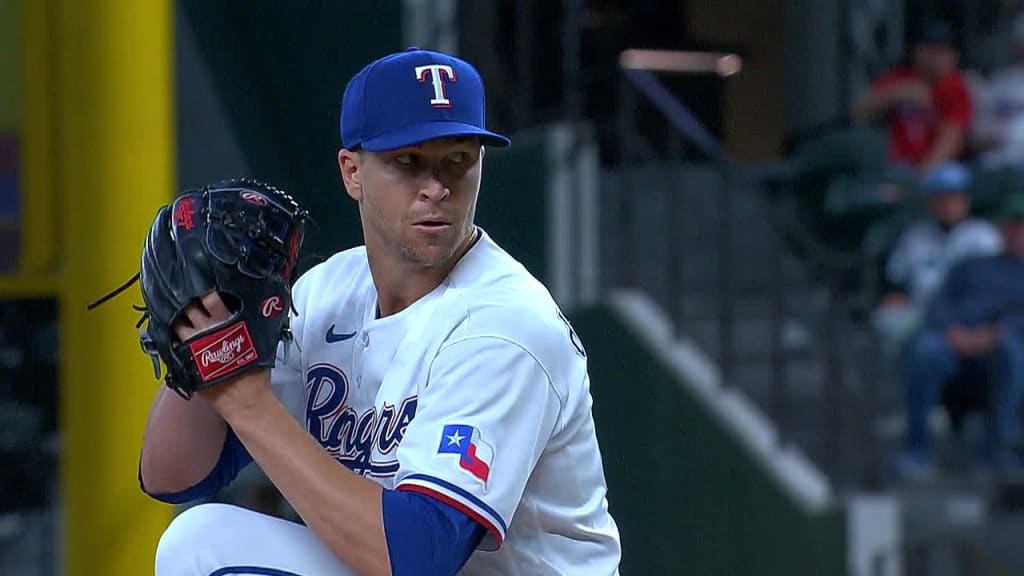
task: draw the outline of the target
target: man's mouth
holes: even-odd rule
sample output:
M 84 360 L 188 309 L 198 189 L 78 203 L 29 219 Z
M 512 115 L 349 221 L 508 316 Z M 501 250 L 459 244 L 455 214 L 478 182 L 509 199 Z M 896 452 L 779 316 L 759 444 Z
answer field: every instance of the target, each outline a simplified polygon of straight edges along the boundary
M 428 218 L 426 219 L 420 220 L 414 223 L 414 227 L 426 230 L 440 230 L 448 227 L 451 224 L 445 220 Z

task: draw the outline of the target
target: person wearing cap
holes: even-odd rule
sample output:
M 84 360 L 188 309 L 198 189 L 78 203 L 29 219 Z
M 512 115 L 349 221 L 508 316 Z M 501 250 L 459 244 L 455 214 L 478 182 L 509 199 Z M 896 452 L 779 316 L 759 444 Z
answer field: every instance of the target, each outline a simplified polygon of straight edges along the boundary
M 888 304 L 905 302 L 923 309 L 940 285 L 949 267 L 959 261 L 969 257 L 994 254 L 1000 250 L 1001 244 L 998 231 L 988 220 L 972 216 L 971 177 L 969 169 L 960 163 L 945 163 L 934 168 L 925 175 L 919 187 L 926 210 L 925 217 L 910 225 L 900 236 L 886 263 L 886 278 L 889 290 L 882 303 Z
M 984 382 L 970 381 L 968 385 L 988 387 L 983 394 L 973 393 L 966 396 L 987 397 L 991 412 L 984 461 L 1000 473 L 1018 474 L 1021 470 L 1019 417 L 1024 386 L 1024 193 L 1014 193 L 1004 199 L 995 214 L 1002 240 L 1002 249 L 998 254 L 967 259 L 953 267 L 929 306 L 923 330 L 908 346 L 904 359 L 904 383 L 907 419 L 907 446 L 895 460 L 895 471 L 904 476 L 923 476 L 934 472 L 928 423 L 929 414 L 939 403 L 945 387 L 970 371 L 987 374 Z
M 884 121 L 889 131 L 889 161 L 915 166 L 923 174 L 938 164 L 959 159 L 962 155 L 967 130 L 971 120 L 972 108 L 970 93 L 958 67 L 959 59 L 955 30 L 944 21 L 928 19 L 922 23 L 910 49 L 910 65 L 892 70 L 874 82 L 869 92 L 853 105 L 852 116 L 855 121 L 861 123 Z
M 924 176 L 918 187 L 925 210 L 922 217 L 908 226 L 898 237 L 885 263 L 881 298 L 870 318 L 880 356 L 879 360 L 887 374 L 896 373 L 906 344 L 920 328 L 929 302 L 940 287 L 949 269 L 958 262 L 968 258 L 994 254 L 1000 250 L 1001 241 L 997 230 L 988 220 L 971 216 L 970 171 L 960 163 L 947 163 L 934 168 Z
M 303 521 L 302 525 L 227 505 L 199 504 L 178 515 L 161 538 L 156 555 L 157 576 L 228 574 L 489 574 L 617 574 L 621 553 L 618 530 L 608 511 L 607 490 L 592 415 L 585 347 L 546 289 L 473 221 L 487 148 L 509 146 L 509 139 L 485 128 L 485 86 L 472 65 L 451 55 L 414 48 L 372 62 L 350 80 L 344 92 L 340 122 L 342 145 L 337 157 L 340 179 L 361 217 L 365 245 L 338 252 L 301 276 L 294 288 L 293 345 L 269 374 L 251 373 L 217 386 L 213 395 L 190 403 L 165 393 L 153 404 L 141 459 L 140 480 L 148 493 L 167 502 L 185 502 L 212 495 L 254 460 Z M 227 313 L 214 295 L 205 299 L 212 326 Z

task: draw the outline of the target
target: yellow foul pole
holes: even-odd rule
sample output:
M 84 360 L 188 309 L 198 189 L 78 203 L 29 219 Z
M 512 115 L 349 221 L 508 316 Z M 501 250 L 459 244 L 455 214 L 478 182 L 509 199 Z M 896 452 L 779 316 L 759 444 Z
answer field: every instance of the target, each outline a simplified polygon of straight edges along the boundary
M 22 283 L 33 281 L 41 284 L 50 283 L 48 292 L 55 292 L 56 284 L 48 282 L 55 278 L 58 258 L 59 228 L 58 223 L 59 205 L 55 198 L 54 167 L 56 156 L 55 129 L 57 93 L 54 86 L 55 48 L 52 37 L 55 20 L 55 0 L 21 1 L 21 38 L 22 42 L 21 91 L 22 128 L 20 132 L 21 245 L 19 259 L 18 280 Z
M 153 572 L 153 554 L 159 535 L 171 517 L 171 508 L 145 498 L 137 484 L 138 451 L 148 408 L 157 388 L 149 360 L 142 355 L 134 325 L 138 315 L 129 304 L 141 303 L 137 288 L 91 312 L 85 311 L 88 302 L 122 283 L 138 270 L 142 242 L 158 207 L 172 199 L 174 186 L 173 81 L 173 4 L 171 0 L 120 1 L 102 0 L 57 0 L 55 35 L 57 68 L 56 107 L 57 161 L 49 166 L 60 198 L 62 226 L 62 422 L 64 457 L 61 471 L 65 514 L 63 541 L 65 575 L 136 576 Z

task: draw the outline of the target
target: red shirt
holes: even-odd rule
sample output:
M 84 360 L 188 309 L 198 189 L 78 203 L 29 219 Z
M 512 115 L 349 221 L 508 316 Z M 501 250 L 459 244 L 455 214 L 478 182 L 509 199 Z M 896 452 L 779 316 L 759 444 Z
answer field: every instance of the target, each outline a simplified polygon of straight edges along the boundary
M 890 137 L 889 156 L 891 160 L 916 164 L 923 160 L 935 140 L 939 127 L 947 122 L 966 128 L 971 119 L 972 111 L 970 96 L 961 74 L 955 70 L 931 86 L 931 107 L 926 107 L 909 103 L 900 103 L 889 109 L 887 117 Z M 909 66 L 889 72 L 876 81 L 875 88 L 891 85 L 920 76 Z

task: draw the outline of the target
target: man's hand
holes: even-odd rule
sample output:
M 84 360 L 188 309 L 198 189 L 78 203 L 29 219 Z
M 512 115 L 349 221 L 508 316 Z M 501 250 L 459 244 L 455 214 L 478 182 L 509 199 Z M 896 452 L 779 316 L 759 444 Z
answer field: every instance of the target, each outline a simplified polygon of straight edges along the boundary
M 230 418 L 246 408 L 272 395 L 270 384 L 270 369 L 262 368 L 248 371 L 199 392 L 227 422 L 231 422 Z M 198 332 L 214 327 L 230 319 L 231 313 L 217 292 L 212 292 L 203 296 L 201 300 L 186 308 L 184 317 L 174 324 L 174 330 L 179 339 L 183 341 L 190 338 Z
M 853 120 L 857 122 L 865 122 L 874 121 L 884 116 L 890 107 L 901 103 L 914 104 L 928 107 L 932 106 L 931 92 L 930 88 L 926 82 L 920 79 L 908 79 L 874 88 L 856 103 L 851 111 Z
M 922 79 L 913 78 L 902 81 L 882 89 L 886 101 L 889 105 L 904 104 L 912 104 L 924 107 L 930 107 L 932 103 L 931 87 Z
M 390 574 L 391 570 L 383 519 L 381 486 L 340 466 L 288 412 L 275 396 L 270 384 L 270 368 L 249 370 L 198 391 L 197 395 L 208 402 L 234 432 L 264 472 L 303 520 L 340 559 L 360 574 Z M 213 291 L 186 309 L 185 317 L 173 325 L 177 337 L 183 339 L 227 321 L 231 315 L 220 296 Z
M 173 328 L 180 341 L 185 341 L 200 331 L 211 328 L 228 320 L 231 314 L 217 292 L 210 292 L 202 297 L 202 299 L 185 309 L 184 317 L 174 323 Z
M 989 353 L 993 351 L 1002 334 L 1002 330 L 999 326 L 986 325 L 975 327 L 952 326 L 947 332 L 947 340 L 952 348 L 962 357 L 978 357 Z
M 909 305 L 909 300 L 906 294 L 899 292 L 889 292 L 883 296 L 878 306 L 879 309 L 885 309 L 887 310 L 904 308 Z

